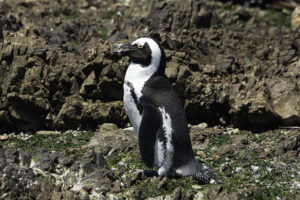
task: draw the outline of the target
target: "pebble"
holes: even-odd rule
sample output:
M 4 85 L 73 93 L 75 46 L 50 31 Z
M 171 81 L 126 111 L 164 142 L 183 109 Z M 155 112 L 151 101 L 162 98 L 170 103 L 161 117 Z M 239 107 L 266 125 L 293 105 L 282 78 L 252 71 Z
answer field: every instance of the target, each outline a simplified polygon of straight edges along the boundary
M 175 190 L 173 192 L 174 196 L 173 194 L 173 200 L 181 200 L 182 198 L 182 191 L 181 187 L 179 187 L 175 188 Z
M 118 126 L 116 124 L 110 123 L 103 123 L 100 127 L 98 131 L 98 132 L 102 132 L 113 131 L 118 130 Z
M 159 189 L 164 188 L 166 188 L 167 187 L 168 179 L 167 177 L 163 177 L 163 179 L 158 183 L 158 187 Z
M 300 6 L 299 6 L 297 7 L 296 7 L 292 13 L 291 18 L 291 26 L 293 30 L 295 30 L 300 27 Z
M 200 191 L 194 195 L 194 199 L 200 200 L 204 199 L 204 195 L 203 192 Z
M 258 171 L 259 167 L 257 166 L 253 166 L 252 164 L 251 168 L 254 172 Z
M 128 127 L 123 129 L 125 131 L 134 131 L 134 128 L 132 127 Z
M 197 151 L 196 154 L 200 156 L 202 157 L 200 158 L 205 158 L 206 156 L 206 154 L 202 151 Z
M 200 129 L 204 129 L 208 127 L 208 124 L 206 123 L 201 123 L 197 125 Z
M 224 133 L 231 134 L 236 134 L 240 132 L 241 131 L 237 128 L 233 129 L 234 128 L 227 128 L 226 132 Z
M 39 130 L 41 131 L 37 131 L 36 134 L 41 135 L 47 135 L 60 134 L 60 132 L 56 131 L 51 131 L 43 130 Z
M 8 138 L 8 135 L 0 135 L 0 141 L 4 141 L 8 140 L 9 136 Z

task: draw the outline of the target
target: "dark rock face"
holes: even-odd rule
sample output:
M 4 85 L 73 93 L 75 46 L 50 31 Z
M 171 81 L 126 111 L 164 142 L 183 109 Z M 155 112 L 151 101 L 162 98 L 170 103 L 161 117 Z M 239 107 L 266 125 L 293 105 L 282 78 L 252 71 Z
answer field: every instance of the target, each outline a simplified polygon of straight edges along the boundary
M 110 44 L 120 39 L 133 39 L 139 36 L 151 36 L 159 39 L 165 49 L 168 61 L 166 71 L 173 87 L 181 99 L 189 122 L 194 124 L 204 122 L 210 125 L 223 124 L 232 124 L 238 128 L 261 129 L 272 128 L 282 125 L 300 125 L 299 94 L 299 36 L 297 32 L 266 25 L 250 10 L 239 8 L 231 12 L 222 10 L 219 5 L 211 2 L 187 1 L 153 1 L 149 6 L 149 12 L 140 17 L 130 17 L 118 14 L 112 15 L 112 19 L 104 23 L 100 20 L 110 15 L 110 10 L 123 9 L 100 1 L 61 2 L 57 1 L 21 2 L 13 0 L 5 3 L 1 2 L 0 19 L 0 132 L 17 131 L 32 131 L 40 129 L 86 129 L 95 130 L 100 123 L 112 122 L 122 127 L 128 122 L 122 104 L 122 83 L 128 60 L 114 58 L 110 52 Z M 107 42 L 100 38 L 106 32 Z
M 211 125 L 218 124 L 232 124 L 238 128 L 258 130 L 278 127 L 280 125 L 299 125 L 299 110 L 296 105 L 300 103 L 293 94 L 299 95 L 298 87 L 299 65 L 299 49 L 291 42 L 299 39 L 298 33 L 272 27 L 268 27 L 263 23 L 257 21 L 256 17 L 253 13 L 239 9 L 233 12 L 221 13 L 215 6 L 195 1 L 182 2 L 178 1 L 154 1 L 151 7 L 149 15 L 141 21 L 136 21 L 137 25 L 127 29 L 121 30 L 122 34 L 126 34 L 130 37 L 132 30 L 141 30 L 140 35 L 148 35 L 159 36 L 161 42 L 166 50 L 167 57 L 169 61 L 165 72 L 172 82 L 174 88 L 182 100 L 189 122 L 193 123 L 206 122 Z M 283 36 L 278 40 L 278 34 Z
M 51 48 L 43 38 L 35 30 L 25 28 L 16 33 L 12 32 L 4 32 L 4 42 L 1 54 L 1 93 L 0 116 L 1 131 L 11 131 L 16 130 L 20 131 L 35 130 L 45 128 L 68 129 L 74 129 L 78 128 L 87 129 L 96 129 L 98 124 L 105 122 L 112 122 L 122 125 L 124 120 L 125 115 L 122 104 L 121 99 L 122 90 L 121 85 L 121 75 L 108 77 L 112 66 L 109 65 L 112 61 L 104 63 L 104 52 L 101 46 L 102 55 L 95 53 L 95 61 L 91 60 L 90 63 L 80 63 L 80 59 L 77 55 L 60 50 L 58 47 Z M 106 88 L 111 83 L 111 92 Z M 106 44 L 105 51 L 109 51 Z M 101 89 L 107 91 L 102 94 Z

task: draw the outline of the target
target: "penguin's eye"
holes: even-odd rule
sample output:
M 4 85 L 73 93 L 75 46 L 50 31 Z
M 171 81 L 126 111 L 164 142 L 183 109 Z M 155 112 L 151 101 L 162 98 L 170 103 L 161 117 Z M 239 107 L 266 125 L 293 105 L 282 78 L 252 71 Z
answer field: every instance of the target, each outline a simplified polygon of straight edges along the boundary
M 139 48 L 143 48 L 143 45 L 140 43 L 135 43 L 134 46 L 137 46 Z

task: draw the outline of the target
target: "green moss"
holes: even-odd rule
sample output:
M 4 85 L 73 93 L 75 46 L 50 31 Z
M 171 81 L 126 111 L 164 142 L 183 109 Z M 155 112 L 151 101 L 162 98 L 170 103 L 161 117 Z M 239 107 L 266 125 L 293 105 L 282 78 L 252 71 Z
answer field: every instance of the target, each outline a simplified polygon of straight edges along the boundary
M 107 12 L 106 15 L 106 19 L 111 19 L 115 16 L 117 15 L 117 11 L 115 10 L 111 10 Z
M 131 7 L 130 10 L 131 15 L 132 14 L 136 14 L 139 13 L 140 9 L 141 8 L 135 7 Z
M 68 15 L 60 14 L 60 18 L 63 20 L 70 20 L 75 19 L 80 17 L 80 13 L 74 13 L 76 14 Z
M 260 143 L 264 141 L 265 141 L 266 137 L 266 134 L 263 133 L 255 134 L 254 133 L 249 136 L 257 143 Z
M 222 3 L 220 6 L 221 9 L 227 11 L 233 11 L 233 6 L 231 4 L 227 3 Z
M 110 155 L 106 157 L 107 163 L 108 163 L 110 167 L 118 168 L 120 170 L 126 171 L 140 169 L 146 169 L 146 167 L 144 163 L 142 161 L 140 157 L 137 149 L 134 149 L 129 152 L 123 152 L 119 151 L 115 152 Z M 125 165 L 120 165 L 121 160 L 124 164 Z
M 33 151 L 34 147 L 41 147 L 51 151 L 61 152 L 64 151 L 68 153 L 72 153 L 80 155 L 82 152 L 81 146 L 87 143 L 90 139 L 95 133 L 93 132 L 79 132 L 78 134 L 74 135 L 72 133 L 68 133 L 51 135 L 35 135 L 26 140 L 19 139 L 16 137 L 10 137 L 9 140 L 4 143 L 1 144 L 4 145 L 11 145 L 28 151 L 31 152 Z
M 80 45 L 80 41 L 77 40 L 73 40 L 73 44 L 77 46 Z
M 291 26 L 290 21 L 291 21 L 291 17 L 290 14 L 287 14 L 281 11 L 280 11 L 273 9 L 268 9 L 270 10 L 265 10 L 265 15 L 262 19 L 262 20 L 271 25 L 277 26 L 280 27 L 289 27 Z
M 98 29 L 98 36 L 103 39 L 106 39 L 107 37 L 107 35 L 108 31 L 106 27 L 102 26 Z
M 206 165 L 213 167 L 218 178 L 216 179 L 217 184 L 222 185 L 228 192 L 239 192 L 246 195 L 245 199 L 273 199 L 287 197 L 293 199 L 293 193 L 291 190 L 291 184 L 297 175 L 298 177 L 297 171 L 299 171 L 300 162 L 297 159 L 296 163 L 289 158 L 282 158 L 277 156 L 276 160 L 274 162 L 274 157 L 262 158 L 260 156 L 260 151 L 256 151 L 257 148 L 252 148 L 254 144 L 259 144 L 278 145 L 275 143 L 270 142 L 276 139 L 276 136 L 271 132 L 265 132 L 267 133 L 253 134 L 248 135 L 252 142 L 244 147 L 244 149 L 236 149 L 220 156 L 218 156 L 218 150 L 226 145 L 230 144 L 230 135 L 221 135 L 212 137 L 209 142 L 208 148 L 204 151 L 207 156 L 205 159 Z M 253 169 L 257 167 L 257 171 Z
M 230 143 L 230 135 L 228 134 L 222 134 L 216 137 L 212 137 L 209 142 L 210 142 L 210 147 L 215 146 L 219 147 Z

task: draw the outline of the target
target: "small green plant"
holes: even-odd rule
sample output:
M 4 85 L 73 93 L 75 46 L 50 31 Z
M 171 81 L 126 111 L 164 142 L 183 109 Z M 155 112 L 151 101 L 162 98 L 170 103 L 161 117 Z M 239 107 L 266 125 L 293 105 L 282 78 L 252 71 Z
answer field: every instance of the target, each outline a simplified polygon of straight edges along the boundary
M 74 13 L 76 14 L 68 15 L 60 14 L 60 18 L 64 20 L 68 20 L 75 19 L 80 17 L 80 14 L 78 13 Z
M 269 10 L 265 10 L 265 15 L 262 20 L 271 25 L 281 27 L 289 27 L 291 26 L 290 22 L 291 20 L 291 16 L 288 14 L 284 13 L 284 12 L 273 9 L 267 9 Z
M 108 31 L 106 27 L 102 26 L 98 29 L 98 36 L 103 39 L 106 39 L 107 37 L 107 35 Z
M 106 15 L 106 19 L 111 19 L 115 16 L 117 15 L 117 11 L 115 10 L 111 10 L 109 11 L 108 11 Z

